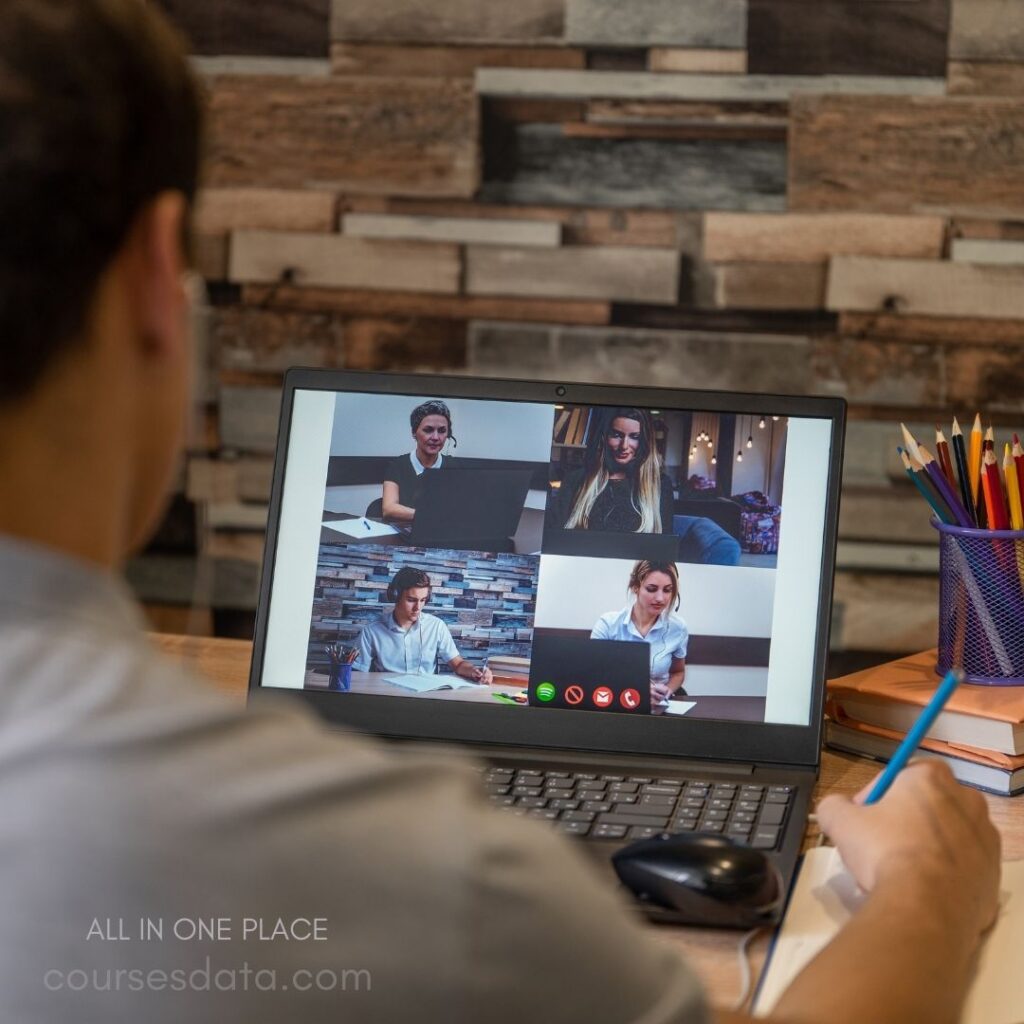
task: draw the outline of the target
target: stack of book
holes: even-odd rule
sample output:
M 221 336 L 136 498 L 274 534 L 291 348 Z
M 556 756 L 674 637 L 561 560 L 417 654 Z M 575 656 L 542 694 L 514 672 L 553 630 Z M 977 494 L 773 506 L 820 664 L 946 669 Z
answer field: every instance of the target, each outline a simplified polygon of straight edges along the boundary
M 960 781 L 1003 796 L 1024 792 L 1024 687 L 981 686 L 962 684 L 956 689 L 921 746 L 919 755 L 943 759 Z M 887 761 L 934 692 L 941 678 L 935 673 L 936 651 L 932 650 L 828 682 L 826 708 L 826 743 L 830 748 Z
M 496 682 L 505 682 L 524 687 L 528 684 L 530 668 L 530 661 L 526 658 L 513 656 L 502 655 L 489 657 L 487 663 Z

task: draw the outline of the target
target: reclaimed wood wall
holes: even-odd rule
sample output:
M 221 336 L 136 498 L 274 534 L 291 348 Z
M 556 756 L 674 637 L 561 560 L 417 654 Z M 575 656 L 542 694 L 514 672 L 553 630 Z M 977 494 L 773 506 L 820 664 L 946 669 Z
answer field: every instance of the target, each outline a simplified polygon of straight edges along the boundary
M 894 457 L 898 419 L 926 426 L 978 410 L 1004 429 L 1024 419 L 1024 0 L 430 0 L 270 0 L 260 5 L 162 0 L 189 38 L 209 96 L 209 136 L 196 254 L 211 290 L 208 441 L 190 457 L 185 492 L 201 509 L 200 545 L 214 566 L 203 591 L 212 605 L 252 610 L 282 369 L 291 364 L 471 373 L 843 395 L 851 402 L 834 641 L 837 648 L 906 651 L 934 643 L 936 554 L 925 514 Z M 195 568 L 183 562 L 164 575 L 164 602 L 196 594 Z

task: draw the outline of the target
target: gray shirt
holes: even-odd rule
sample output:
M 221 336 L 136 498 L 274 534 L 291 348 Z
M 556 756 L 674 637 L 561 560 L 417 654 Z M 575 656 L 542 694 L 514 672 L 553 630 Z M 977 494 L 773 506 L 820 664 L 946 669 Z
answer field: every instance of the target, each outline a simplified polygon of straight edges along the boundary
M 702 1022 L 707 1019 L 698 985 L 683 963 L 627 912 L 605 877 L 549 828 L 490 809 L 468 764 L 419 749 L 396 749 L 326 726 L 291 702 L 255 701 L 247 712 L 157 655 L 146 641 L 137 609 L 119 583 L 61 555 L 0 539 L 0 1018 L 21 1023 L 59 1021 L 258 1022 L 534 1022 Z

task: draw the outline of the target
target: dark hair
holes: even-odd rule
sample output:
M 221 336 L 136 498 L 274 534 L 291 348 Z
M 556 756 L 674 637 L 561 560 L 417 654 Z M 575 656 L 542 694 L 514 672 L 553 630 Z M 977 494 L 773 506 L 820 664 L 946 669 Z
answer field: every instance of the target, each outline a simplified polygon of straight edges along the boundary
M 632 568 L 628 584 L 628 591 L 638 592 L 643 582 L 649 575 L 658 572 L 668 576 L 672 580 L 675 599 L 674 610 L 678 610 L 681 602 L 679 577 L 677 567 L 674 562 L 642 560 L 636 562 Z
M 451 414 L 447 404 L 439 400 L 428 400 L 414 408 L 410 415 L 410 423 L 413 434 L 417 431 L 423 420 L 428 416 L 435 415 L 442 416 L 446 419 L 448 426 L 448 434 L 452 441 L 453 447 L 457 447 L 457 440 L 452 432 Z
M 423 571 L 406 565 L 397 571 L 387 589 L 387 596 L 390 601 L 397 602 L 405 591 L 412 589 L 424 587 L 428 588 L 428 601 L 432 591 L 432 584 L 429 575 Z
M 164 190 L 180 190 L 191 204 L 197 188 L 201 102 L 178 36 L 151 4 L 137 0 L 3 0 L 0 38 L 0 402 L 27 394 L 57 355 L 81 335 L 99 280 L 143 206 Z

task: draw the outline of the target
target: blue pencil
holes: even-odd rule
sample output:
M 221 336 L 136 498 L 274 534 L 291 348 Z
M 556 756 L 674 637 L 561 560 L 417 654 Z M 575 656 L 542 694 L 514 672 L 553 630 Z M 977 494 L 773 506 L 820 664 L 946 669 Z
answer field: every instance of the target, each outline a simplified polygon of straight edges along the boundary
M 958 669 L 951 669 L 943 679 L 935 693 L 891 758 L 883 773 L 878 779 L 865 801 L 865 805 L 875 804 L 885 793 L 912 756 L 957 686 L 963 680 L 963 672 Z

